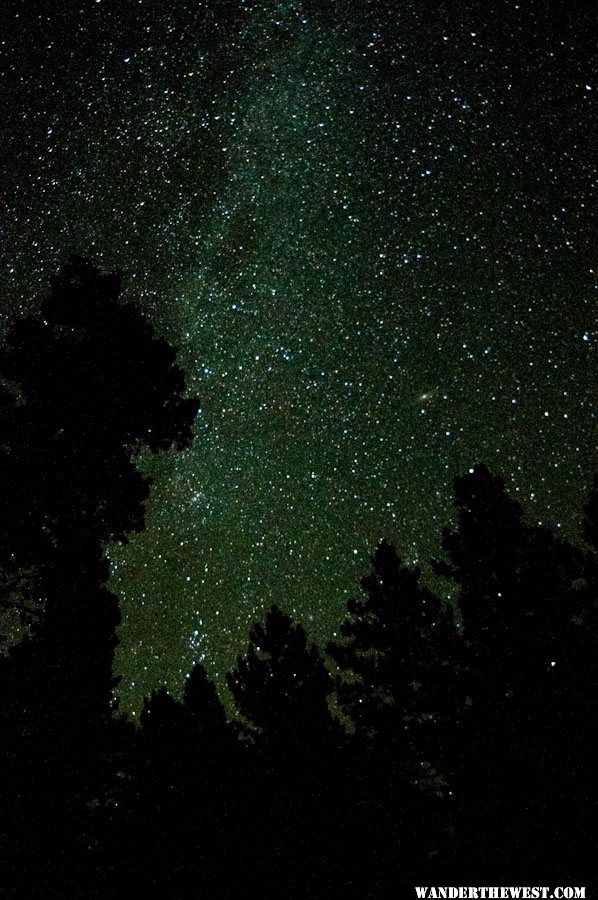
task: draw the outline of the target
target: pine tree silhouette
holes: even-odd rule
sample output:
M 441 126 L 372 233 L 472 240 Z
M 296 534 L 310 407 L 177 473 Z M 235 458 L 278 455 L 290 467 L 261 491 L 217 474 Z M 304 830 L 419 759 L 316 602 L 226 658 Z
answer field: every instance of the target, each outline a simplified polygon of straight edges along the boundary
M 407 779 L 417 784 L 422 778 L 422 761 L 431 768 L 444 768 L 440 761 L 442 747 L 438 737 L 454 719 L 454 674 L 459 643 L 450 608 L 443 605 L 440 599 L 419 584 L 420 570 L 404 567 L 393 546 L 382 541 L 372 559 L 372 572 L 361 580 L 367 600 L 350 600 L 348 606 L 350 615 L 341 626 L 344 643 L 329 643 L 328 651 L 340 668 L 358 676 L 358 680 L 338 681 L 337 690 L 340 704 L 370 747 L 380 741 L 400 744 L 401 766 L 412 767 Z
M 291 885 L 296 895 L 321 896 L 339 889 L 341 849 L 339 845 L 339 770 L 338 749 L 340 732 L 329 711 L 327 699 L 333 684 L 318 649 L 309 644 L 303 628 L 274 605 L 266 615 L 265 624 L 254 623 L 246 656 L 238 659 L 237 668 L 226 677 L 239 711 L 246 721 L 245 732 L 251 740 L 246 752 L 248 779 L 243 805 L 246 811 L 242 828 L 245 838 L 244 865 L 266 895 L 277 896 Z
M 406 874 L 406 866 L 430 866 L 430 855 L 439 853 L 439 844 L 446 843 L 452 800 L 452 771 L 454 767 L 455 733 L 460 713 L 459 672 L 461 643 L 455 628 L 451 610 L 419 582 L 420 570 L 404 567 L 393 546 L 383 540 L 372 557 L 372 571 L 360 581 L 367 598 L 348 602 L 349 615 L 340 628 L 343 642 L 331 643 L 327 649 L 345 676 L 337 680 L 338 703 L 355 725 L 356 751 L 362 763 L 363 790 L 375 808 L 367 811 L 370 824 L 376 820 L 378 833 L 372 835 L 373 848 L 391 865 L 391 880 Z
M 265 625 L 255 623 L 250 634 L 250 642 L 246 656 L 238 658 L 236 669 L 227 675 L 227 682 L 241 714 L 246 718 L 250 732 L 256 734 L 264 745 L 295 747 L 300 743 L 304 752 L 309 742 L 316 746 L 329 738 L 334 726 L 328 708 L 327 699 L 332 687 L 330 676 L 317 649 L 309 645 L 304 629 L 274 605 L 266 616 Z
M 197 740 L 207 739 L 213 742 L 220 736 L 229 732 L 226 714 L 218 693 L 205 668 L 202 664 L 196 663 L 185 681 L 184 690 L 184 707 L 187 720 Z
M 558 864 L 559 856 L 555 834 L 561 834 L 556 809 L 566 799 L 562 790 L 566 751 L 559 735 L 567 720 L 568 684 L 576 665 L 572 651 L 573 587 L 582 570 L 582 554 L 566 542 L 555 537 L 548 529 L 524 523 L 521 507 L 506 494 L 503 481 L 479 464 L 467 475 L 455 479 L 455 505 L 458 511 L 457 531 L 444 530 L 442 544 L 451 561 L 434 564 L 438 573 L 452 578 L 459 586 L 467 671 L 465 682 L 470 712 L 463 738 L 463 764 L 457 790 L 461 803 L 465 864 L 481 875 L 504 868 L 525 878 Z
M 126 888 L 124 897 L 136 893 L 175 899 L 186 895 L 190 886 L 201 882 L 202 896 L 215 898 L 227 895 L 236 876 L 242 885 L 243 872 L 238 868 L 239 858 L 245 851 L 241 826 L 240 801 L 245 773 L 235 732 L 228 723 L 223 705 L 204 667 L 198 663 L 186 679 L 182 703 L 174 699 L 165 688 L 158 689 L 145 701 L 130 753 L 125 763 L 127 769 L 118 798 L 123 810 L 112 817 L 111 856 L 118 861 L 117 883 Z
M 229 723 L 219 695 L 204 666 L 198 663 L 194 666 L 185 682 L 183 702 L 188 736 L 183 775 L 184 810 L 189 822 L 182 839 L 187 849 L 186 880 L 195 883 L 201 882 L 205 896 L 223 897 L 234 888 L 235 878 L 240 881 L 234 894 L 239 895 L 243 884 L 243 872 L 237 867 L 245 852 L 246 838 L 241 826 L 244 819 L 242 804 L 247 782 L 251 781 L 252 773 L 244 768 L 244 759 L 235 728 Z

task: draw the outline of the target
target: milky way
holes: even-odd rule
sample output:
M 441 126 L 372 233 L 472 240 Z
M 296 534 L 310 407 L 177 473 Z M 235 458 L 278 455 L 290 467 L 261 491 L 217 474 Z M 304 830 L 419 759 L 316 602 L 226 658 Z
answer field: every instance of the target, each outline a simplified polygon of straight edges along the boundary
M 481 460 L 501 475 L 532 521 L 546 523 L 575 540 L 592 469 L 592 349 L 595 327 L 591 218 L 595 177 L 590 120 L 596 82 L 590 59 L 592 21 L 570 5 L 542 2 L 446 3 L 433 13 L 425 3 L 345 2 L 181 2 L 81 0 L 77 10 L 38 12 L 9 1 L 2 12 L 3 188 L 1 271 L 4 316 L 34 309 L 53 272 L 70 251 L 91 256 L 101 267 L 122 269 L 129 294 L 179 350 L 190 387 L 201 399 L 195 441 L 188 451 L 139 461 L 155 480 L 144 533 L 110 552 L 123 614 L 118 661 L 123 708 L 137 708 L 143 695 L 162 682 L 176 692 L 194 660 L 202 659 L 219 681 L 246 643 L 249 626 L 274 600 L 302 621 L 319 643 L 331 637 L 380 537 L 394 541 L 405 560 L 427 570 L 450 512 L 452 478 Z

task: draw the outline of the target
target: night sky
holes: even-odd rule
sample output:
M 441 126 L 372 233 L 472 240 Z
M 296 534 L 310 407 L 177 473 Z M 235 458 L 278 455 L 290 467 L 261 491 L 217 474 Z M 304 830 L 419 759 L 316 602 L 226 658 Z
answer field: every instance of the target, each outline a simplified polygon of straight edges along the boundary
M 593 211 L 595 197 L 593 21 L 579 3 L 497 0 L 435 4 L 370 0 L 251 3 L 243 0 L 87 0 L 57 4 L 5 0 L 0 15 L 1 182 L 2 186 L 0 279 L 3 327 L 11 314 L 35 310 L 52 274 L 71 252 L 89 256 L 103 268 L 123 270 L 127 290 L 162 334 L 178 347 L 190 388 L 201 398 L 195 440 L 189 450 L 140 461 L 155 480 L 144 533 L 110 552 L 123 615 L 117 664 L 123 709 L 138 709 L 144 694 L 163 682 L 176 693 L 195 659 L 220 681 L 246 645 L 249 627 L 274 601 L 297 617 L 320 644 L 331 638 L 380 537 L 394 541 L 405 560 L 429 572 L 429 558 L 438 554 L 441 525 L 449 523 L 452 479 L 480 460 L 501 475 L 531 521 L 546 523 L 574 540 L 593 468 L 592 350 L 596 335 Z

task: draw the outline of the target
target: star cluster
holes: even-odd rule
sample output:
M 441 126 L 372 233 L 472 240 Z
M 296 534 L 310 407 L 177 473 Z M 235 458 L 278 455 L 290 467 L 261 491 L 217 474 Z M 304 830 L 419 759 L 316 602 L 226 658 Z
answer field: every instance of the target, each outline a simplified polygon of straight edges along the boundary
M 146 531 L 110 552 L 123 614 L 118 662 L 123 707 L 133 709 L 158 682 L 176 690 L 194 660 L 202 660 L 219 681 L 246 643 L 248 627 L 274 601 L 295 615 L 321 643 L 332 636 L 377 540 L 388 537 L 408 562 L 426 567 L 450 518 L 451 479 L 481 460 L 503 476 L 531 520 L 544 522 L 575 539 L 592 468 L 592 356 L 595 326 L 591 215 L 596 172 L 589 121 L 595 92 L 590 18 L 567 4 L 502 0 L 443 4 L 435 13 L 421 2 L 281 2 L 84 0 L 39 14 L 37 4 L 5 3 L 1 62 L 5 136 L 1 158 L 3 191 L 1 277 L 6 316 L 34 309 L 52 273 L 71 251 L 125 272 L 128 292 L 177 347 L 191 388 L 201 399 L 195 441 L 187 451 L 139 461 L 154 480 Z

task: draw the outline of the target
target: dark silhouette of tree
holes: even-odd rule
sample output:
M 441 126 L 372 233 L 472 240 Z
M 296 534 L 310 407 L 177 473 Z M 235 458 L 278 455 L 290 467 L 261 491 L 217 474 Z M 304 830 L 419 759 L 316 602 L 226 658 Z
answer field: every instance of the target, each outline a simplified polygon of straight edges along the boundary
M 458 677 L 460 645 L 451 610 L 419 582 L 420 570 L 404 567 L 393 546 L 383 540 L 372 557 L 372 570 L 361 582 L 366 598 L 349 600 L 349 615 L 340 628 L 343 641 L 329 644 L 328 651 L 343 674 L 337 681 L 337 696 L 341 708 L 354 724 L 356 752 L 361 763 L 362 790 L 368 799 L 366 829 L 375 823 L 376 830 L 371 837 L 378 876 L 381 870 L 380 854 L 391 867 L 391 880 L 410 865 L 430 866 L 430 854 L 437 855 L 439 843 L 446 842 L 446 830 L 450 821 L 452 773 L 454 766 L 454 736 L 460 709 Z
M 109 658 L 114 647 L 114 626 L 119 615 L 113 602 L 109 615 L 105 595 L 98 606 L 82 589 L 72 590 L 93 569 L 92 583 L 97 582 L 105 542 L 126 539 L 127 534 L 143 527 L 144 506 L 150 483 L 134 466 L 133 456 L 145 446 L 155 452 L 173 445 L 181 447 L 189 443 L 196 401 L 185 397 L 184 375 L 175 364 L 175 352 L 163 339 L 158 339 L 135 307 L 119 301 L 121 283 L 118 274 L 103 275 L 89 262 L 74 256 L 53 280 L 50 296 L 42 302 L 39 314 L 15 321 L 0 352 L 0 376 L 13 400 L 8 410 L 3 403 L 4 427 L 0 457 L 0 571 L 26 578 L 26 603 L 21 585 L 21 608 L 40 606 L 32 611 L 33 631 L 60 643 L 61 658 L 80 651 L 90 632 L 95 635 L 94 646 Z M 109 705 L 111 683 L 104 682 L 104 706 Z M 110 636 L 111 649 L 98 640 L 102 632 Z
M 309 643 L 304 629 L 274 605 L 266 615 L 265 624 L 254 623 L 246 656 L 238 659 L 237 668 L 226 677 L 240 714 L 245 718 L 245 735 L 250 738 L 244 762 L 248 776 L 243 801 L 244 867 L 260 885 L 260 890 L 269 896 L 277 896 L 291 887 L 297 895 L 318 896 L 339 888 L 339 882 L 346 877 L 342 870 L 343 851 L 339 841 L 344 806 L 340 805 L 342 772 L 339 763 L 340 730 L 329 712 L 328 701 L 332 680 L 317 649 Z
M 448 723 L 453 724 L 456 716 L 455 668 L 458 658 L 458 639 L 451 609 L 419 582 L 421 570 L 404 567 L 393 546 L 382 541 L 372 559 L 372 571 L 360 581 L 366 595 L 366 600 L 349 600 L 348 607 L 350 615 L 340 627 L 344 642 L 329 643 L 328 650 L 340 669 L 358 677 L 337 681 L 337 692 L 340 705 L 369 747 L 391 740 L 396 749 L 408 781 L 415 784 L 422 781 L 422 768 L 434 770 L 442 777 L 443 738 Z
M 582 555 L 566 542 L 555 537 L 547 528 L 527 525 L 523 520 L 521 507 L 506 494 L 503 481 L 480 464 L 469 474 L 455 479 L 455 505 L 458 511 L 458 529 L 454 532 L 444 528 L 442 545 L 451 562 L 435 563 L 436 571 L 458 583 L 464 636 L 474 666 L 468 690 L 471 697 L 485 703 L 492 710 L 526 694 L 550 683 L 555 666 L 562 656 L 561 637 L 571 615 L 571 588 L 581 569 Z
M 125 539 L 127 534 L 143 526 L 144 503 L 150 486 L 133 464 L 132 456 L 144 447 L 154 451 L 189 444 L 196 401 L 186 398 L 183 374 L 175 364 L 175 351 L 163 340 L 156 337 L 135 306 L 120 302 L 121 283 L 119 274 L 102 274 L 89 262 L 74 256 L 53 280 L 50 296 L 41 303 L 40 314 L 15 321 L 0 354 L 0 378 L 13 402 L 8 411 L 4 402 L 1 473 L 3 484 L 1 530 L 2 561 L 10 558 L 23 568 L 53 566 L 58 553 L 72 553 L 74 547 Z
M 197 662 L 184 682 L 184 708 L 187 720 L 196 740 L 214 741 L 215 737 L 230 732 L 225 711 L 215 686 L 210 679 L 204 666 Z
M 238 857 L 244 850 L 240 822 L 240 800 L 244 784 L 240 775 L 245 774 L 235 730 L 230 726 L 218 695 L 203 666 L 197 664 L 186 680 L 183 702 L 178 702 L 162 687 L 145 701 L 118 797 L 119 806 L 111 815 L 110 856 L 117 861 L 118 875 L 114 880 L 133 894 L 174 898 L 186 896 L 190 885 L 201 885 L 202 896 L 218 898 L 226 895 L 235 876 L 242 880 Z
M 274 605 L 266 616 L 265 625 L 255 623 L 250 633 L 250 642 L 246 657 L 238 657 L 237 668 L 227 676 L 227 682 L 241 714 L 247 721 L 250 732 L 257 735 L 262 744 L 294 746 L 300 741 L 303 749 L 310 740 L 316 745 L 328 739 L 333 728 L 333 722 L 329 712 L 327 699 L 332 687 L 330 676 L 316 647 L 309 645 L 304 629 Z
M 463 765 L 456 789 L 461 805 L 464 864 L 485 873 L 502 869 L 523 875 L 543 871 L 548 863 L 557 868 L 563 856 L 566 810 L 556 813 L 567 801 L 567 751 L 562 733 L 568 718 L 567 707 L 578 668 L 572 623 L 575 615 L 574 586 L 584 565 L 579 551 L 544 528 L 525 524 L 520 506 L 505 493 L 503 481 L 479 464 L 467 475 L 455 479 L 455 504 L 459 515 L 456 532 L 445 528 L 442 543 L 450 562 L 436 563 L 436 571 L 458 583 L 466 661 L 465 687 L 470 711 L 463 737 Z
M 112 666 L 119 615 L 117 598 L 105 586 L 109 573 L 104 547 L 109 540 L 126 540 L 128 533 L 142 528 L 149 481 L 136 469 L 133 456 L 146 447 L 153 452 L 189 443 L 196 402 L 185 397 L 184 376 L 175 363 L 175 351 L 155 334 L 134 306 L 120 302 L 120 276 L 101 274 L 90 262 L 74 256 L 53 280 L 50 295 L 42 302 L 39 314 L 13 322 L 0 353 L 0 422 L 0 583 L 3 607 L 19 610 L 31 633 L 0 662 L 0 730 L 3 734 L 2 766 L 6 776 L 6 800 L 14 818 L 8 827 L 22 835 L 11 858 L 22 873 L 27 869 L 23 847 L 36 847 L 36 867 L 48 869 L 48 878 L 35 880 L 24 891 L 51 893 L 50 870 L 68 893 L 65 880 L 75 867 L 65 850 L 54 847 L 63 823 L 70 822 L 70 835 L 79 848 L 86 846 L 85 829 L 72 823 L 97 801 L 104 785 L 112 737 Z
M 150 699 L 146 698 L 140 716 L 140 732 L 142 740 L 147 749 L 144 753 L 144 757 L 152 767 L 161 772 L 165 783 L 172 785 L 177 779 L 176 770 L 182 757 L 181 748 L 185 717 L 183 705 L 172 697 L 165 687 L 153 691 Z
M 522 556 L 524 526 L 521 507 L 505 493 L 503 480 L 491 474 L 484 465 L 475 466 L 471 474 L 455 480 L 454 506 L 459 510 L 458 532 L 451 532 L 447 527 L 443 531 L 442 546 L 451 562 L 433 562 L 437 574 L 450 578 L 458 584 L 460 589 L 459 604 L 463 616 L 465 632 L 474 631 L 478 642 L 486 635 L 492 643 L 497 623 L 497 610 L 502 610 L 519 591 L 519 572 Z
M 182 807 L 183 793 L 183 771 L 187 748 L 186 743 L 185 714 L 182 704 L 173 698 L 165 688 L 160 688 L 144 701 L 137 730 L 126 757 L 123 784 L 117 794 L 118 805 L 112 812 L 109 834 L 110 846 L 109 853 L 117 867 L 113 881 L 123 889 L 123 895 L 155 896 L 174 899 L 181 896 L 181 883 L 185 847 L 185 826 L 190 825 Z
M 561 791 L 566 800 L 564 804 L 566 814 L 560 816 L 559 838 L 562 833 L 565 850 L 571 862 L 569 868 L 570 874 L 584 875 L 588 882 L 593 875 L 592 861 L 594 850 L 593 838 L 597 811 L 594 786 L 598 753 L 598 476 L 594 476 L 593 485 L 586 503 L 583 507 L 582 532 L 587 548 L 584 555 L 582 576 L 575 579 L 572 586 L 569 620 L 561 638 L 564 654 L 562 673 L 563 684 L 559 703 L 560 727 L 554 738 L 552 752 L 561 770 Z

